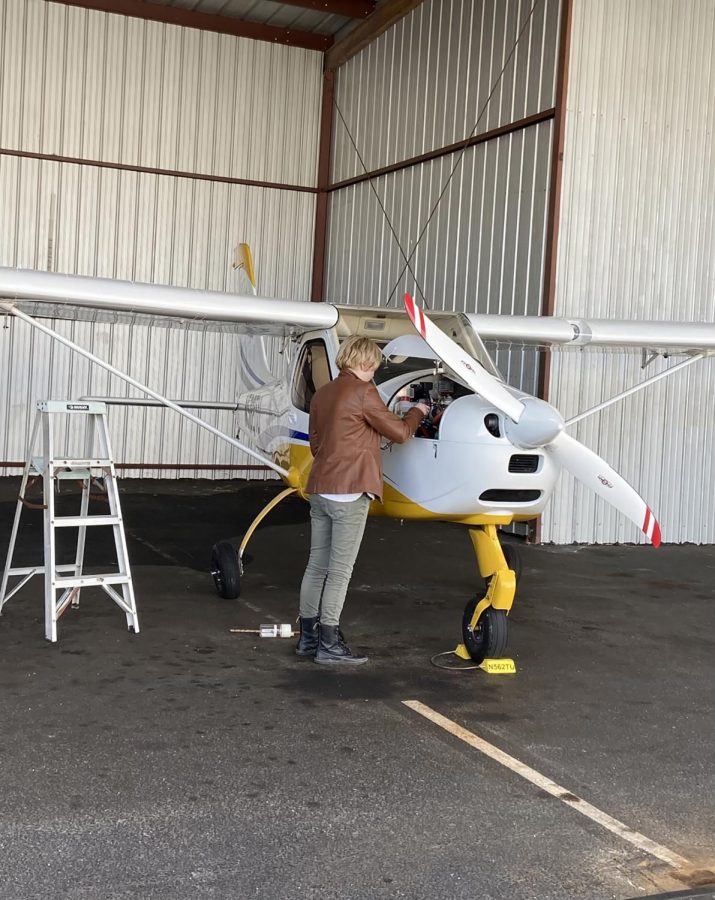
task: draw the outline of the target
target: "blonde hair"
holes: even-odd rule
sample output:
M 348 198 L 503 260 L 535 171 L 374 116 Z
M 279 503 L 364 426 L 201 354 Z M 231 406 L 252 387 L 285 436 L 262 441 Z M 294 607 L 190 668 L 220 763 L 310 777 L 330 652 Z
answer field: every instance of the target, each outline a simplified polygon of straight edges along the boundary
M 361 366 L 377 367 L 382 361 L 382 353 L 378 345 L 369 338 L 352 335 L 342 344 L 336 358 L 336 364 L 340 370 L 355 369 Z

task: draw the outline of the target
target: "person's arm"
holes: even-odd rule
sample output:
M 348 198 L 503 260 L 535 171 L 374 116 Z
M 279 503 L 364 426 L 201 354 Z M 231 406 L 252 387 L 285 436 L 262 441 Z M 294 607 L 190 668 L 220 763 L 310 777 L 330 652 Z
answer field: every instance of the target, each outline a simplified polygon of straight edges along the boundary
M 367 422 L 382 436 L 396 443 L 403 443 L 413 436 L 424 415 L 423 411 L 417 407 L 411 408 L 403 418 L 389 411 L 380 396 L 374 384 L 369 384 L 364 396 L 363 405 L 363 415 Z

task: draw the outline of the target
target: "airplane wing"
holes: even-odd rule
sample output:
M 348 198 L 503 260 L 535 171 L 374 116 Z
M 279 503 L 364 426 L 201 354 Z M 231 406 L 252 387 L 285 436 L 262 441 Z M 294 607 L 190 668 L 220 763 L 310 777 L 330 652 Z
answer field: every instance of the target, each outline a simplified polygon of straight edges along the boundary
M 167 325 L 250 334 L 269 334 L 282 336 L 334 327 L 338 319 L 338 310 L 330 304 L 272 299 L 179 287 L 146 284 L 108 279 L 0 267 L 0 299 L 31 316 L 51 318 L 67 318 L 86 321 L 135 322 L 156 325 Z
M 674 353 L 697 353 L 715 351 L 715 324 L 711 323 L 567 318 L 544 316 L 518 316 L 467 314 L 466 316 L 473 328 L 483 340 L 511 342 L 521 344 L 582 348 L 587 346 L 600 347 L 641 348 Z

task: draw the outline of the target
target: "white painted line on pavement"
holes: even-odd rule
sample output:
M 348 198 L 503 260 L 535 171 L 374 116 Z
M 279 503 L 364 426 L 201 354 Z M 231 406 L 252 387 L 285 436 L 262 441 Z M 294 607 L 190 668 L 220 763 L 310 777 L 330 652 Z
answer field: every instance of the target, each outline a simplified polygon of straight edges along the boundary
M 632 829 L 580 798 L 525 764 L 418 701 L 406 699 L 403 704 L 466 743 L 475 748 L 595 822 L 641 850 L 661 860 L 674 868 L 682 868 L 692 865 L 685 858 Z

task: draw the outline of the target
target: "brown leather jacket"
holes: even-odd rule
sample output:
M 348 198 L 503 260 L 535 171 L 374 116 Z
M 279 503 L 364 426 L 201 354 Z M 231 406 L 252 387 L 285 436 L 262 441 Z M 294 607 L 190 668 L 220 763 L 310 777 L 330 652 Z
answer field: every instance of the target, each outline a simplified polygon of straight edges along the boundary
M 342 371 L 337 378 L 319 389 L 311 400 L 309 427 L 310 445 L 314 460 L 306 488 L 307 493 L 336 494 L 366 492 L 382 499 L 383 483 L 380 453 L 380 435 L 396 443 L 403 443 L 414 434 L 423 416 L 418 408 L 410 409 L 403 419 L 389 411 L 372 382 L 365 382 L 349 371 Z

